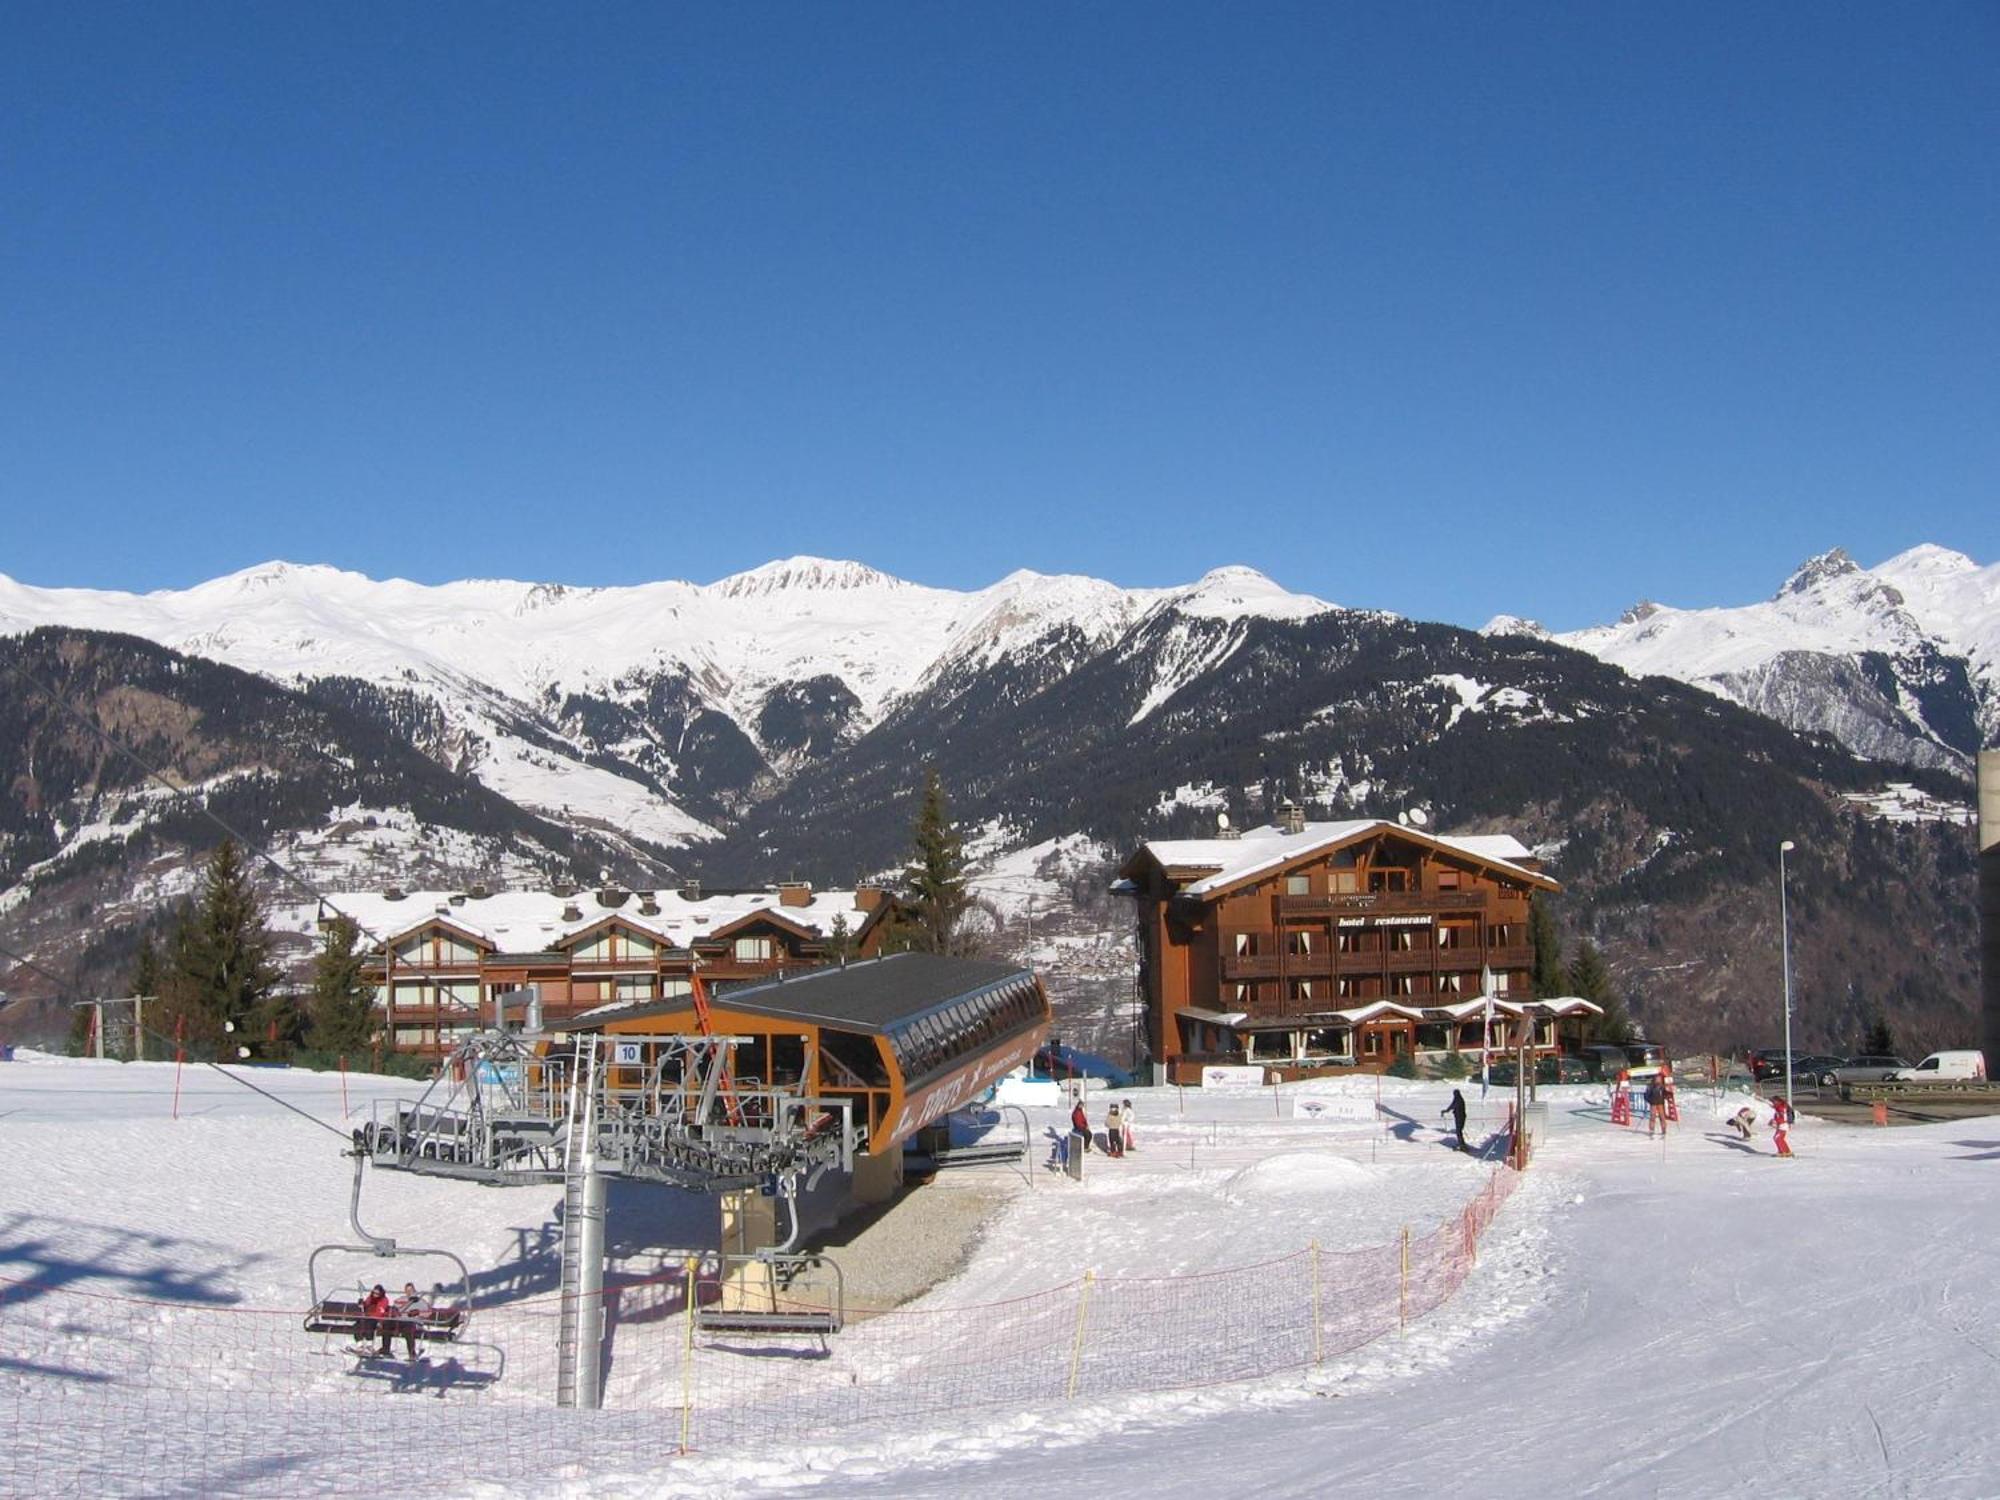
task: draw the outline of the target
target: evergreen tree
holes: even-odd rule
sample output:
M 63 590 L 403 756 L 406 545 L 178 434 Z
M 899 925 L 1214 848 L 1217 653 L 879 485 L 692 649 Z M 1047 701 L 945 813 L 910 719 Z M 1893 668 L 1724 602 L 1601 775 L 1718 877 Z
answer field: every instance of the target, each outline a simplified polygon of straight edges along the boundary
M 162 976 L 161 965 L 152 933 L 148 930 L 142 933 L 133 966 L 130 993 L 135 996 L 151 998 L 159 994 Z
M 1596 1025 L 1596 1033 L 1606 1041 L 1615 1044 L 1624 1044 L 1632 1039 L 1633 1027 L 1622 1001 L 1614 990 L 1608 968 L 1594 944 L 1587 939 L 1579 943 L 1576 955 L 1567 969 L 1570 993 L 1602 1006 L 1603 1013 Z
M 262 1039 L 280 974 L 270 956 L 270 942 L 260 900 L 234 840 L 225 839 L 212 854 L 195 899 L 180 910 L 161 979 L 161 997 L 169 1019 L 182 1021 L 188 1043 L 222 1050 L 226 1029 L 233 1026 L 238 1035 L 235 1045 Z
M 1884 1016 L 1877 1014 L 1867 1029 L 1861 1051 L 1867 1055 L 1896 1056 L 1895 1039 L 1891 1027 Z
M 374 992 L 364 979 L 359 929 L 351 919 L 337 914 L 326 929 L 324 945 L 314 959 L 309 1004 L 310 1019 L 309 1042 L 318 1051 L 358 1059 L 368 1054 L 377 1029 Z
M 1544 896 L 1538 893 L 1531 900 L 1529 929 L 1533 948 L 1532 993 L 1538 1000 L 1557 997 L 1567 993 L 1568 975 L 1562 959 L 1561 940 L 1552 914 Z
M 914 832 L 913 858 L 902 879 L 914 911 L 914 924 L 907 937 L 908 946 L 934 953 L 950 952 L 960 919 L 969 904 L 961 839 L 947 815 L 939 774 L 933 768 L 927 769 L 925 787 Z
M 830 962 L 841 963 L 852 957 L 855 950 L 853 935 L 849 927 L 845 913 L 836 913 L 830 928 L 827 941 L 827 955 Z

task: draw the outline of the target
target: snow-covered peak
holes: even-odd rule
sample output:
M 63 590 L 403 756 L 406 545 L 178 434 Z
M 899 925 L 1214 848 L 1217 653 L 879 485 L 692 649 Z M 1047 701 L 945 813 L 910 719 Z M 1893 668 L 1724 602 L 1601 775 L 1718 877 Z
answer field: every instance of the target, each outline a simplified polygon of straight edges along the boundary
M 1494 616 L 1480 630 L 1481 636 L 1492 637 L 1516 636 L 1539 640 L 1548 640 L 1552 638 L 1550 632 L 1537 621 L 1503 613 Z
M 902 581 L 859 562 L 826 559 L 802 555 L 768 563 L 726 578 L 711 586 L 713 592 L 725 598 L 744 598 L 786 593 L 834 592 L 867 589 L 896 589 L 909 586 Z
M 1836 547 L 1808 560 L 1798 568 L 1779 590 L 1775 598 L 1806 593 L 1828 580 L 1858 574 L 1861 570 L 1844 548 Z
M 1167 601 L 1181 613 L 1194 616 L 1231 620 L 1254 617 L 1287 620 L 1302 620 L 1338 607 L 1310 596 L 1290 593 L 1256 569 L 1242 565 L 1229 565 L 1212 569 L 1191 586 L 1167 591 Z

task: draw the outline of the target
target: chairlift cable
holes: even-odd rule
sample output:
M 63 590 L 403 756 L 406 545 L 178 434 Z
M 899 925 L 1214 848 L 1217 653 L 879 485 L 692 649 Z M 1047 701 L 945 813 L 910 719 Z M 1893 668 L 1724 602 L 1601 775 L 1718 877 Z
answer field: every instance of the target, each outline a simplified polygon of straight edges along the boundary
M 317 1117 L 245 1079 L 230 1073 L 221 1065 L 206 1059 L 195 1059 L 201 1065 L 209 1067 L 224 1077 L 263 1096 L 282 1107 L 339 1136 L 345 1141 L 351 1140 L 349 1132 Z M 0 945 L 0 956 L 13 961 L 46 977 L 59 986 L 59 993 L 71 994 L 70 1004 L 90 1004 L 98 1002 L 73 998 L 73 985 L 35 961 Z M 136 1030 L 168 1047 L 178 1047 L 175 1039 L 140 1024 Z

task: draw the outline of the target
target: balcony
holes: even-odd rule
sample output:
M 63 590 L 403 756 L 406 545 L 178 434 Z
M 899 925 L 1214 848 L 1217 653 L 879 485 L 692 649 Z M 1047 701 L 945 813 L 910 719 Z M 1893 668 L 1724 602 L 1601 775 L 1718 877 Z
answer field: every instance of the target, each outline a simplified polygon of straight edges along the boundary
M 1483 890 L 1406 893 L 1345 894 L 1322 896 L 1281 896 L 1277 898 L 1280 916 L 1318 916 L 1444 912 L 1479 912 L 1487 908 L 1490 892 Z
M 1241 981 L 1282 977 L 1313 978 L 1330 977 L 1334 971 L 1331 953 L 1322 951 L 1311 953 L 1235 955 L 1224 956 L 1221 966 L 1222 978 L 1227 981 Z

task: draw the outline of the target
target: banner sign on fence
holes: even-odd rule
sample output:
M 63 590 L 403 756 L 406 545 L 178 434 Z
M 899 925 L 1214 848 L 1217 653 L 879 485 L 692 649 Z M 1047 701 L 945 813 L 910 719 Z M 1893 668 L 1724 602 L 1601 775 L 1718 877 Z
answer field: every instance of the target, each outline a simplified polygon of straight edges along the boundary
M 1326 1097 L 1302 1096 L 1293 1099 L 1293 1118 L 1308 1119 L 1328 1123 L 1348 1123 L 1373 1124 L 1377 1117 L 1374 1100 L 1354 1097 Z
M 1202 1088 L 1207 1089 L 1254 1089 L 1264 1087 L 1265 1070 L 1258 1066 L 1230 1065 L 1212 1065 L 1202 1068 Z

